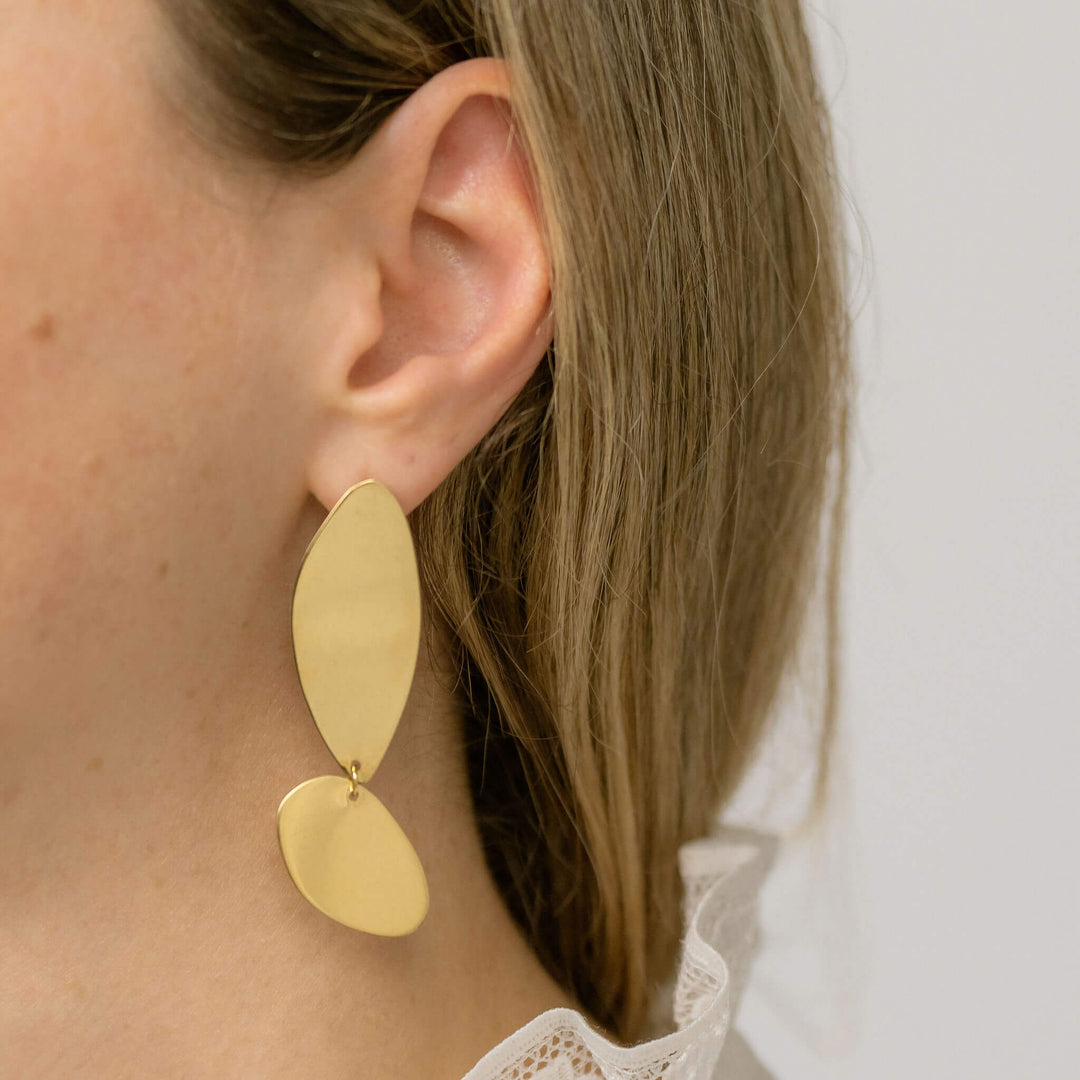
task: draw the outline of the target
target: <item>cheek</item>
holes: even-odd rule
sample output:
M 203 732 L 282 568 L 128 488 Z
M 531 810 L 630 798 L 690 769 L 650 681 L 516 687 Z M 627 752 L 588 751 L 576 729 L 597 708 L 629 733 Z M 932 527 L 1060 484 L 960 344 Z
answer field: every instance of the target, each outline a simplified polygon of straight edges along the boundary
M 296 474 L 286 452 L 299 443 L 281 425 L 283 438 L 275 442 L 266 429 L 278 397 L 264 383 L 224 369 L 267 360 L 247 353 L 235 333 L 215 337 L 186 323 L 125 319 L 122 341 L 97 324 L 64 319 L 62 305 L 55 305 L 56 338 L 49 342 L 25 341 L 0 345 L 9 377 L 0 412 L 0 716 L 25 717 L 28 707 L 70 724 L 84 705 L 96 713 L 131 698 L 162 703 L 161 694 L 185 688 L 204 676 L 208 657 L 224 658 L 259 587 L 255 574 L 274 540 L 271 513 L 288 504 L 287 480 Z
M 148 678 L 141 696 L 152 695 L 157 684 L 183 678 L 183 669 L 194 670 L 200 653 L 226 641 L 231 617 L 245 605 L 244 555 L 259 538 L 240 493 L 258 486 L 258 464 L 237 450 L 246 437 L 258 442 L 258 432 L 241 428 L 235 410 L 218 404 L 214 386 L 145 342 L 144 363 L 159 373 L 155 381 L 132 377 L 124 364 L 109 364 L 117 355 L 57 357 L 58 372 L 46 374 L 40 365 L 25 364 L 2 408 L 3 450 L 0 471 L 0 714 L 28 704 L 59 714 L 70 711 L 73 697 L 101 707 L 105 700 L 138 691 L 138 679 Z M 127 347 L 135 349 L 143 336 L 131 325 Z M 127 686 L 106 684 L 121 673 Z M 14 357 L 16 371 L 27 357 Z
M 251 308 L 264 303 L 248 236 L 224 207 L 198 194 L 198 185 L 171 172 L 148 125 L 122 91 L 100 76 L 62 79 L 43 61 L 25 92 L 40 95 L 49 121 L 35 126 L 17 106 L 0 121 L 0 136 L 17 149 L 0 160 L 0 719 L 18 724 L 28 710 L 69 724 L 84 710 L 100 710 L 125 696 L 152 700 L 163 686 L 179 687 L 234 633 L 255 586 L 253 569 L 268 526 L 259 508 L 287 503 L 280 489 L 291 480 L 284 456 L 298 440 L 268 438 L 267 427 L 297 422 L 280 414 L 283 397 L 269 333 L 251 330 Z M 50 100 L 48 86 L 63 86 L 63 100 Z M 265 503 L 251 497 L 278 486 Z

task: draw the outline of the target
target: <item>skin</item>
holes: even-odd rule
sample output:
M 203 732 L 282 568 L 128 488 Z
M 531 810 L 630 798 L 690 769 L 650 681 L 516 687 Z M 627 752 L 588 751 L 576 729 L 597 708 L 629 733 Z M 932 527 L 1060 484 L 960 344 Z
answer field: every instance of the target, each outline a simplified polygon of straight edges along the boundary
M 47 1077 L 363 1077 L 456 1080 L 501 1039 L 547 1007 L 581 1007 L 550 979 L 508 915 L 484 862 L 469 797 L 459 723 L 438 643 L 421 652 L 411 696 L 389 751 L 370 785 L 412 839 L 428 877 L 432 904 L 423 926 L 410 937 L 384 940 L 342 927 L 308 905 L 287 875 L 277 845 L 276 806 L 297 782 L 335 770 L 295 679 L 288 615 L 301 554 L 327 511 L 352 482 L 374 475 L 412 511 L 489 429 L 532 372 L 552 338 L 548 270 L 526 170 L 493 100 L 510 94 L 500 61 L 458 63 L 415 91 L 350 165 L 330 179 L 283 182 L 256 168 L 214 160 L 189 138 L 154 83 L 169 44 L 151 0 L 0 0 L 0 734 L 0 1056 L 9 1075 Z

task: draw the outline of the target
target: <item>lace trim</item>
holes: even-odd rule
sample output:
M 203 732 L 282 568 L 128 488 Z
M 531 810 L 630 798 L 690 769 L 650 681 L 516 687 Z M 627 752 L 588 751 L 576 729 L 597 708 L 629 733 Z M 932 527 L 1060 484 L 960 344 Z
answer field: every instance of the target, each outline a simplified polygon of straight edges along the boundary
M 684 886 L 683 916 L 684 934 L 675 985 L 663 988 L 659 1000 L 670 1004 L 669 1016 L 657 1016 L 651 1026 L 670 1030 L 633 1046 L 622 1046 L 601 1035 L 579 1011 L 563 1007 L 545 1011 L 494 1047 L 466 1075 L 462 1080 L 601 1080 L 702 1080 L 713 1076 L 760 937 L 756 908 L 761 885 L 775 859 L 778 837 L 748 829 L 723 827 L 706 837 L 688 842 L 679 849 L 679 867 Z

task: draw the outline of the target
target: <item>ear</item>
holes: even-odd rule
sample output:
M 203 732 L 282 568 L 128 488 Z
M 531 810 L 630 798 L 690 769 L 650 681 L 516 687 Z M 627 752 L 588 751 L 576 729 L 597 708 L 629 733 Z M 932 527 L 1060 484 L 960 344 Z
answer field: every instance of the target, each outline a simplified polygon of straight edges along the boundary
M 422 501 L 491 428 L 533 372 L 552 339 L 550 273 L 535 196 L 524 154 L 511 124 L 509 79 L 504 61 L 486 58 L 457 63 L 437 74 L 405 100 L 335 180 L 334 212 L 342 215 L 339 235 L 356 237 L 355 257 L 367 266 L 366 286 L 341 289 L 343 310 L 333 313 L 344 329 L 318 363 L 319 399 L 307 464 L 309 489 L 328 509 L 355 482 L 373 476 L 392 490 L 407 513 Z

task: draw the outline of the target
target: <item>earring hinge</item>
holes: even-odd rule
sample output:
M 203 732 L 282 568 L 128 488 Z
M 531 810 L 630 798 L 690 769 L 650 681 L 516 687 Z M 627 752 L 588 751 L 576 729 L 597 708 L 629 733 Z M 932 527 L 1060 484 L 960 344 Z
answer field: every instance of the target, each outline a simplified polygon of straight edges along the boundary
M 349 769 L 349 784 L 348 799 L 354 802 L 359 796 L 360 790 L 359 786 L 361 783 L 358 776 L 360 764 L 357 760 L 353 760 L 350 764 Z

